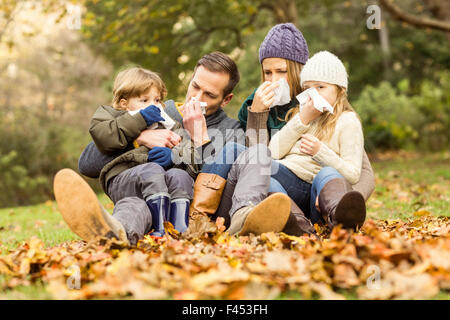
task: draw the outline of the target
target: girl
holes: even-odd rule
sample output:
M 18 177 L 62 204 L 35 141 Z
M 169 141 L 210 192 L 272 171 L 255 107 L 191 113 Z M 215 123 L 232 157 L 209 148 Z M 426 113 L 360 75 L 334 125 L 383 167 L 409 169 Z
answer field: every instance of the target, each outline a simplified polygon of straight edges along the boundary
M 347 93 L 348 83 L 346 70 L 339 58 L 327 51 L 321 51 L 308 60 L 300 74 L 302 89 L 315 88 L 320 95 L 333 107 L 333 113 L 325 111 L 321 112 L 314 108 L 312 99 L 300 110 L 296 107 L 289 121 L 270 141 L 269 148 L 275 161 L 275 172 L 272 176 L 284 186 L 287 193 L 311 219 L 313 223 L 319 221 L 321 217 L 332 227 L 340 223 L 349 228 L 353 228 L 361 226 L 365 218 L 365 202 L 361 193 L 353 190 L 351 185 L 357 183 L 360 178 L 363 155 L 363 136 L 361 124 L 359 118 L 347 99 Z M 315 206 L 317 199 L 319 210 Z M 321 174 L 317 176 L 320 170 Z

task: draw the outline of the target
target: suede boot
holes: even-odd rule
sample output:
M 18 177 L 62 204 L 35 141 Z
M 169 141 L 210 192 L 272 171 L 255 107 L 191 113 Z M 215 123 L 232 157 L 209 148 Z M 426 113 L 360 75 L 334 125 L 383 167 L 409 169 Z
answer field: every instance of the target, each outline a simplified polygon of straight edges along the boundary
M 255 206 L 248 206 L 238 209 L 232 216 L 230 226 L 227 231 L 231 235 L 237 234 L 242 235 L 246 235 L 250 233 L 257 235 L 267 232 L 280 232 L 285 226 L 289 216 L 291 208 L 290 198 L 286 195 L 282 193 L 274 193 Z
M 86 181 L 74 171 L 70 169 L 61 169 L 55 176 L 53 185 L 55 197 L 59 210 L 64 220 L 72 231 L 87 242 L 95 240 L 99 236 L 110 238 L 115 238 L 129 244 L 125 230 L 122 224 L 107 212 L 99 202 L 96 195 Z

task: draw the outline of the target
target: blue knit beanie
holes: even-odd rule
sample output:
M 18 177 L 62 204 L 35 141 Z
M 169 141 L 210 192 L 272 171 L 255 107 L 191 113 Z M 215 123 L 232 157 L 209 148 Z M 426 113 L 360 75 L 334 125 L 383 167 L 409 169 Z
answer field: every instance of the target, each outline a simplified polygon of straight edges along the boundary
M 260 64 L 266 58 L 278 57 L 298 62 L 302 64 L 305 64 L 309 56 L 308 46 L 301 32 L 297 29 L 295 25 L 291 23 L 285 23 L 276 25 L 269 31 L 259 49 L 259 58 Z

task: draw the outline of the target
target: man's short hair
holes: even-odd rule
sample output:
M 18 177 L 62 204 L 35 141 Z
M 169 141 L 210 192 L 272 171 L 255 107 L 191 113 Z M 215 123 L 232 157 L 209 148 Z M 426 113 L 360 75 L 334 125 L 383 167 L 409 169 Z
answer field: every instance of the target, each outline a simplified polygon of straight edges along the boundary
M 205 55 L 199 60 L 194 70 L 194 74 L 198 67 L 201 66 L 212 72 L 220 72 L 225 73 L 229 75 L 229 80 L 228 84 L 225 88 L 223 94 L 224 97 L 231 93 L 236 85 L 240 80 L 240 76 L 237 65 L 235 63 L 232 59 L 223 53 L 217 51 Z

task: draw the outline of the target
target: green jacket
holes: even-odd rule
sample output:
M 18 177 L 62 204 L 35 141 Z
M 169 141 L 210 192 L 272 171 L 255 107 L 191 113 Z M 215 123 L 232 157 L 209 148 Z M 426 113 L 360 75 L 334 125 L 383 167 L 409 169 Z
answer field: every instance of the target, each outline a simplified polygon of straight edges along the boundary
M 103 189 L 107 194 L 107 187 L 110 180 L 125 170 L 148 162 L 148 154 L 149 148 L 144 146 L 134 147 L 133 143 L 140 133 L 147 128 L 147 124 L 141 114 L 130 115 L 127 111 L 121 111 L 109 106 L 101 106 L 97 110 L 92 118 L 89 131 L 98 149 L 105 154 L 116 154 L 118 149 L 126 152 L 115 158 L 104 166 L 100 173 L 99 180 Z M 186 132 L 178 122 L 172 130 L 182 137 L 182 142 L 172 149 L 173 162 L 177 163 L 173 166 L 179 168 L 186 170 L 194 179 L 200 170 L 199 165 L 200 161 L 194 157 L 198 156 L 190 139 L 186 136 Z
M 270 134 L 270 129 L 280 129 L 287 123 L 284 120 L 288 111 L 297 104 L 296 98 L 287 104 L 282 106 L 277 106 L 270 109 L 267 121 L 267 128 Z M 238 114 L 238 118 L 243 128 L 247 128 L 248 108 L 252 105 L 256 89 L 255 89 L 251 95 L 246 98 L 241 107 Z

